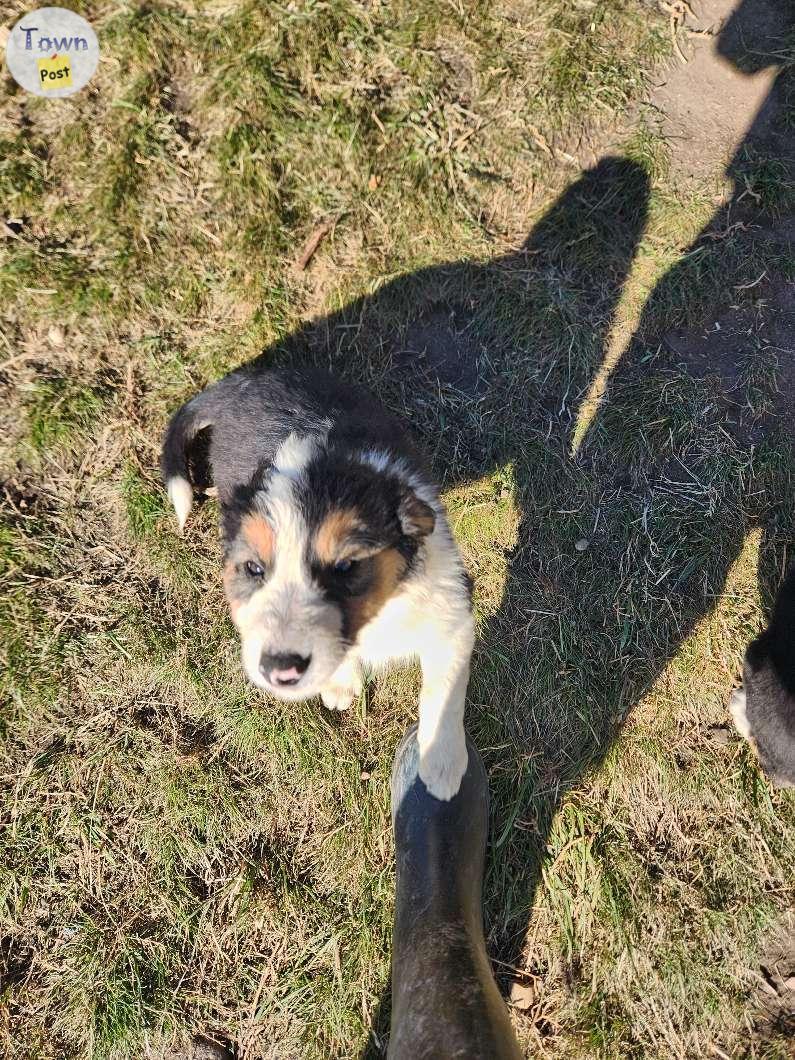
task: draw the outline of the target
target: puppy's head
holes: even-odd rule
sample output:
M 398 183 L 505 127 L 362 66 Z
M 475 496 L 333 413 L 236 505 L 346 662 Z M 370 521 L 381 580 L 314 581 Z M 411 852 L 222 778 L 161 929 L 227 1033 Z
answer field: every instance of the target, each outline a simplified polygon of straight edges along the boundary
M 225 562 L 224 584 L 232 616 L 241 636 L 243 665 L 251 682 L 285 700 L 299 700 L 318 694 L 328 682 L 363 628 L 398 590 L 414 564 L 423 539 L 434 529 L 434 510 L 396 473 L 343 452 L 328 451 L 311 438 L 289 437 L 270 466 L 224 510 Z

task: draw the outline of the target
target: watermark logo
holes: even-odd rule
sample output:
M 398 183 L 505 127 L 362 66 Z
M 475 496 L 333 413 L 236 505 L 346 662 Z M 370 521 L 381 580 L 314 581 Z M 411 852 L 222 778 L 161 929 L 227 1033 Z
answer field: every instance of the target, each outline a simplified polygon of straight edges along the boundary
M 57 98 L 69 96 L 83 88 L 94 74 L 99 60 L 99 47 L 96 34 L 88 22 L 78 14 L 63 8 L 49 7 L 39 9 L 23 17 L 12 29 L 6 45 L 6 60 L 9 72 L 24 89 L 38 96 Z

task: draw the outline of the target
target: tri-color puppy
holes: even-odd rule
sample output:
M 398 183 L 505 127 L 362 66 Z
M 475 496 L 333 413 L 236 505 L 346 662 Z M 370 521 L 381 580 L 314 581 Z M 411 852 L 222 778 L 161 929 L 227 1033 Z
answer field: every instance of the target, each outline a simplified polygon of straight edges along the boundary
M 403 424 L 368 394 L 319 371 L 244 369 L 234 372 L 189 401 L 171 419 L 164 442 L 161 470 L 182 531 L 193 502 L 190 452 L 199 432 L 209 430 L 209 463 L 220 506 L 225 559 L 224 585 L 232 616 L 241 637 L 243 665 L 250 681 L 282 700 L 295 701 L 319 695 L 328 709 L 346 709 L 361 693 L 363 668 L 380 668 L 397 661 L 420 659 L 423 678 L 419 709 L 420 775 L 433 796 L 447 801 L 457 792 L 467 765 L 463 718 L 473 638 L 469 583 L 438 494 Z
M 746 649 L 743 670 L 743 686 L 731 695 L 730 710 L 740 733 L 755 746 L 762 769 L 776 785 L 789 787 L 795 785 L 795 567 L 792 567 L 779 590 L 769 625 Z

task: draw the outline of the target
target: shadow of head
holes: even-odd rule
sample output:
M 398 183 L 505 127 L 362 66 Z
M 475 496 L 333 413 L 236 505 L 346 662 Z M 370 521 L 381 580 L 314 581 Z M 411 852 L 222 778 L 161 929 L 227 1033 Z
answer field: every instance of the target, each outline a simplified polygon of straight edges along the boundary
M 622 277 L 628 270 L 646 221 L 650 187 L 647 173 L 638 163 L 620 156 L 611 156 L 601 160 L 596 166 L 586 172 L 566 190 L 536 225 L 519 254 L 537 256 L 540 262 L 553 262 L 594 281 L 593 269 L 606 269 L 612 277 Z
M 717 52 L 743 74 L 752 75 L 774 66 L 781 66 L 795 43 L 795 7 L 786 0 L 742 0 L 721 29 L 717 42 Z
M 650 187 L 644 167 L 623 157 L 607 157 L 572 183 L 539 219 L 520 248 L 481 261 L 455 260 L 405 273 L 331 314 L 317 318 L 264 354 L 263 363 L 319 366 L 372 389 L 391 409 L 407 418 L 446 484 L 485 473 L 510 457 L 517 431 L 534 423 L 572 381 L 569 374 L 571 345 L 586 351 L 572 369 L 585 386 L 602 357 L 604 341 L 646 223 Z
M 645 226 L 650 188 L 647 174 L 639 164 L 621 157 L 608 157 L 569 186 L 540 219 L 519 249 L 476 265 L 463 261 L 419 273 L 420 288 L 409 301 L 404 350 L 420 353 L 420 361 L 400 359 L 400 368 L 426 369 L 440 381 L 468 385 L 498 382 L 517 359 L 538 361 L 559 340 L 567 344 L 570 330 L 586 320 L 596 336 L 608 327 Z

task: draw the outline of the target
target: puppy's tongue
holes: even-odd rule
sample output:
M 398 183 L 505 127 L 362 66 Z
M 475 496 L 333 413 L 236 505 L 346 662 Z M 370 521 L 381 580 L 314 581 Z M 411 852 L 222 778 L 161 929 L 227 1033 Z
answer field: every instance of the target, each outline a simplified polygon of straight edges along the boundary
M 272 670 L 270 673 L 270 681 L 275 684 L 285 683 L 289 681 L 296 681 L 301 675 L 295 666 L 290 668 L 281 670 Z

